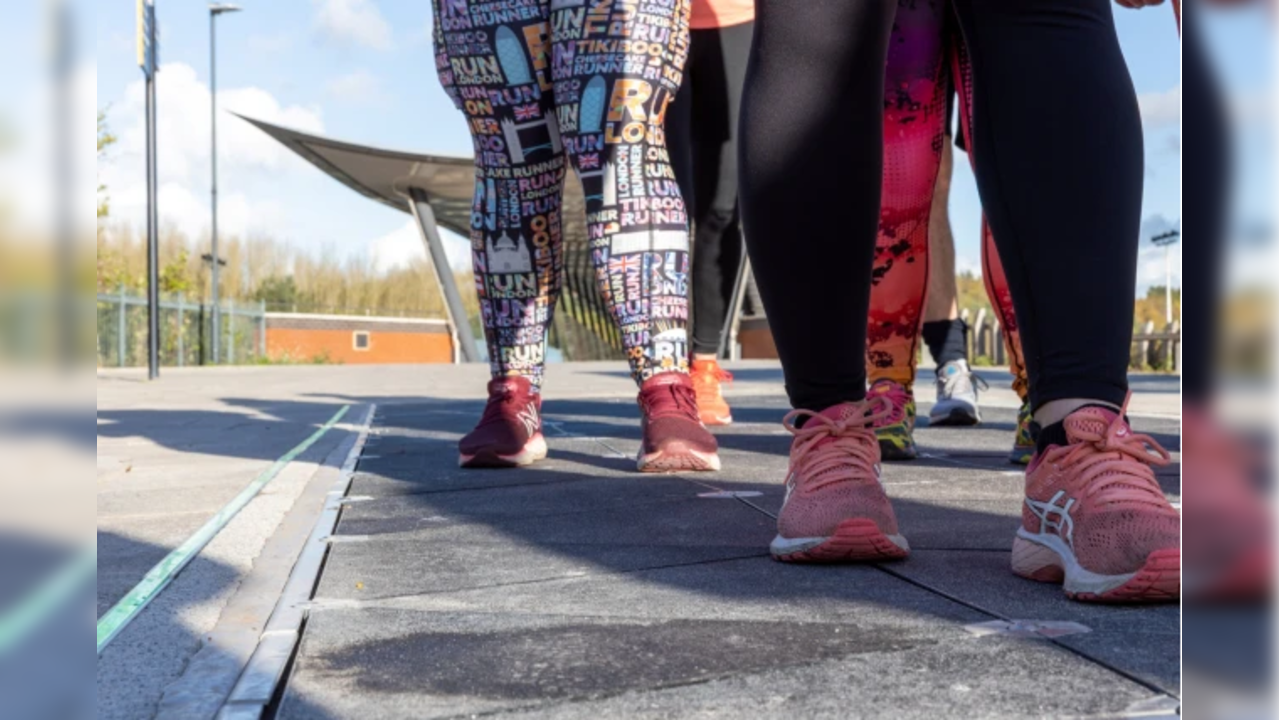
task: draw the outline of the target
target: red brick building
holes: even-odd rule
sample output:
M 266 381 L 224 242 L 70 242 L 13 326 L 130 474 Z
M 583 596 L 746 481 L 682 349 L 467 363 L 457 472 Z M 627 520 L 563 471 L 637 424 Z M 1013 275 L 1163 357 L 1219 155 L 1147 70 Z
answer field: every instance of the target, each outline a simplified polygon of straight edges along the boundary
M 455 345 L 446 320 L 286 313 L 266 313 L 266 353 L 271 360 L 304 362 L 319 361 L 347 364 L 455 363 Z

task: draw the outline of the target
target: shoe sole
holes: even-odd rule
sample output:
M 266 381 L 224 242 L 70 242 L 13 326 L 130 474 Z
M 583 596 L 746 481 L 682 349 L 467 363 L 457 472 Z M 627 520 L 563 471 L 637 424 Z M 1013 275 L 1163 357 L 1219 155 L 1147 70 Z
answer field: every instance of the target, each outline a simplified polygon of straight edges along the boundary
M 930 422 L 930 426 L 938 427 L 953 426 L 972 426 L 980 424 L 981 420 L 979 414 L 974 414 L 961 408 L 954 408 L 944 414 L 935 416 L 930 414 L 929 418 Z
M 718 416 L 707 414 L 702 414 L 698 417 L 704 426 L 724 426 L 731 425 L 733 421 L 731 414 L 729 415 Z
M 651 453 L 637 455 L 637 470 L 646 473 L 668 473 L 698 471 L 718 471 L 721 467 L 721 462 L 717 452 L 706 453 L 693 449 L 683 442 L 671 441 L 661 448 Z
M 903 448 L 888 440 L 879 440 L 881 459 L 885 461 L 891 461 L 912 460 L 917 459 L 918 455 L 917 447 L 913 445 Z
M 1008 457 L 1010 463 L 1012 464 L 1025 466 L 1030 464 L 1034 454 L 1034 448 L 1014 448 L 1010 453 Z
M 1014 574 L 1040 582 L 1060 583 L 1069 598 L 1084 602 L 1109 603 L 1156 603 L 1179 602 L 1181 587 L 1180 548 L 1161 549 L 1150 553 L 1142 567 L 1137 572 L 1115 575 L 1104 575 L 1092 572 L 1080 566 L 1073 553 L 1060 538 L 1053 536 L 1039 536 L 1020 529 L 1013 545 L 1011 563 Z
M 471 455 L 460 454 L 459 459 L 459 467 L 466 468 L 509 468 L 526 466 L 545 458 L 549 452 L 544 437 L 540 433 L 528 441 L 525 446 L 520 452 L 509 455 L 505 455 L 484 451 Z
M 880 530 L 873 520 L 866 518 L 853 518 L 841 522 L 832 535 L 824 538 L 805 538 L 789 539 L 778 535 L 770 545 L 770 552 L 777 561 L 797 563 L 831 563 L 874 562 L 903 559 L 909 555 L 909 545 L 902 535 L 887 535 Z

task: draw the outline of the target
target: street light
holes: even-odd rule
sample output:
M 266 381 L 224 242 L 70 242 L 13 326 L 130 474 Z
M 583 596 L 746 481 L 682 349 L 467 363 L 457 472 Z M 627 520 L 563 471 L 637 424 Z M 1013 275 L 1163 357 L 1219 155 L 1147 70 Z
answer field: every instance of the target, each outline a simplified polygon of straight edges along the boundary
M 211 261 L 212 326 L 211 349 L 212 361 L 216 364 L 220 362 L 219 264 L 221 264 L 218 252 L 218 202 L 217 179 L 217 154 L 216 47 L 215 18 L 224 13 L 237 12 L 242 9 L 234 4 L 213 3 L 209 5 L 210 21 L 210 69 L 211 113 Z
M 1155 236 L 1151 238 L 1151 243 L 1164 249 L 1166 283 L 1165 284 L 1166 325 L 1172 325 L 1172 311 L 1170 247 L 1177 242 L 1180 235 L 1179 230 L 1171 230 Z

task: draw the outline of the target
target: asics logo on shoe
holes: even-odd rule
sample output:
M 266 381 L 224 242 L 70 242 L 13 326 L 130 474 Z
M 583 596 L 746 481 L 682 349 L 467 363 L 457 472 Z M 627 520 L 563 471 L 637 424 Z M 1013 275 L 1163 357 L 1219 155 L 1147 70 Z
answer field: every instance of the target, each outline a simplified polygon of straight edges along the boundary
M 1063 506 L 1057 503 L 1065 497 L 1065 491 L 1057 491 L 1048 502 L 1036 501 L 1026 497 L 1025 502 L 1030 511 L 1040 520 L 1040 535 L 1052 531 L 1065 539 L 1073 549 L 1073 519 L 1069 513 L 1077 500 L 1069 498 Z M 1049 519 L 1054 515 L 1057 519 Z
M 536 433 L 539 426 L 539 421 L 537 409 L 534 404 L 528 404 L 525 408 L 518 412 L 516 416 L 524 425 L 527 433 L 531 436 Z
M 788 475 L 785 484 L 785 492 L 782 505 L 785 506 L 789 499 L 796 485 L 796 476 L 793 472 Z

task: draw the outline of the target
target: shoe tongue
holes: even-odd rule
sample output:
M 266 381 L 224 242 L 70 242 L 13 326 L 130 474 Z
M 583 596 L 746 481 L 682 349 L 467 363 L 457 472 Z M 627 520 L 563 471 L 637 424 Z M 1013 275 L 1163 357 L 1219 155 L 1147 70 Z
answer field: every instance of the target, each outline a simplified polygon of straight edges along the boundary
M 663 372 L 653 376 L 642 383 L 641 390 L 648 390 L 652 388 L 668 385 L 691 385 L 691 381 L 688 374 L 681 372 Z
M 860 403 L 841 403 L 841 404 L 830 407 L 816 414 L 834 421 L 843 421 L 855 418 L 865 418 L 865 406 Z M 833 442 L 835 438 L 832 436 L 828 436 L 818 441 L 814 447 L 820 447 Z
M 488 389 L 490 396 L 502 394 L 516 395 L 533 392 L 531 383 L 525 378 L 512 376 L 510 377 L 501 377 L 492 379 L 488 385 Z
M 837 421 L 842 421 L 852 418 L 865 416 L 865 408 L 861 403 L 843 403 L 828 408 L 822 411 L 818 414 L 829 419 Z
M 1065 418 L 1063 425 L 1070 443 L 1086 442 L 1085 438 L 1099 435 L 1104 436 L 1107 431 L 1114 423 L 1119 422 L 1122 426 L 1118 434 L 1122 435 L 1131 432 L 1126 422 L 1121 418 L 1119 414 L 1110 409 L 1098 406 L 1088 406 L 1075 411 Z

